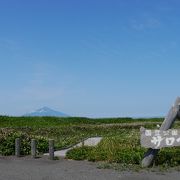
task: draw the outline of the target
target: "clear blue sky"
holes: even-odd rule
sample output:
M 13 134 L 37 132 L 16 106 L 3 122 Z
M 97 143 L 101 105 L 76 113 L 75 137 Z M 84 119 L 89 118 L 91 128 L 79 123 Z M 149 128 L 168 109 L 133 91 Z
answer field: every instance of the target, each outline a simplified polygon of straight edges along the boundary
M 180 93 L 180 1 L 178 0 L 32 0 L 28 1 L 22 0 L 0 0 L 0 114 L 19 115 L 23 114 L 31 110 L 46 106 L 76 116 L 101 117 L 134 116 L 158 116 L 165 115 L 175 99 Z

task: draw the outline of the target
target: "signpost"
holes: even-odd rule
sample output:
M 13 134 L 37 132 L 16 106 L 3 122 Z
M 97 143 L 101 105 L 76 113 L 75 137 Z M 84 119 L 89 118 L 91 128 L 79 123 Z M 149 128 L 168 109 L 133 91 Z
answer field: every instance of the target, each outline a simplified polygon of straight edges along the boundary
M 172 137 L 168 137 L 163 134 L 165 132 L 171 128 L 174 122 L 177 118 L 180 118 L 180 97 L 177 97 L 177 98 L 174 104 L 169 111 L 167 115 L 160 128 L 160 132 L 159 130 L 160 136 L 154 136 L 154 138 L 150 140 L 153 140 L 151 141 L 149 141 L 142 133 L 142 137 L 144 137 L 141 142 L 148 147 L 150 147 L 144 156 L 143 160 L 142 161 L 142 167 L 148 167 L 152 165 L 155 158 L 158 153 L 160 148 L 161 148 L 161 144 L 164 145 L 164 146 L 169 144 L 169 141 L 173 139 L 173 145 L 175 142 L 175 144 L 179 143 L 179 140 L 177 136 L 177 140 L 174 135 Z M 162 141 L 158 147 L 157 144 L 152 145 L 151 143 L 153 142 L 159 142 L 159 139 Z M 141 133 L 142 131 L 143 133 L 143 129 L 141 129 Z M 146 133 L 148 132 L 145 129 Z M 153 132 L 154 134 L 156 133 L 154 132 Z M 149 142 L 150 142 L 151 142 L 150 145 Z M 164 138 L 163 140 L 161 139 Z M 175 141 L 174 139 L 175 137 Z M 178 132 L 179 134 L 179 131 Z M 169 139 L 170 138 L 172 139 Z M 165 140 L 166 139 L 168 140 Z
M 175 129 L 165 131 L 159 130 L 151 130 L 143 128 L 141 128 L 141 146 L 146 148 L 159 149 L 165 147 L 171 147 L 180 146 L 180 128 L 179 130 Z

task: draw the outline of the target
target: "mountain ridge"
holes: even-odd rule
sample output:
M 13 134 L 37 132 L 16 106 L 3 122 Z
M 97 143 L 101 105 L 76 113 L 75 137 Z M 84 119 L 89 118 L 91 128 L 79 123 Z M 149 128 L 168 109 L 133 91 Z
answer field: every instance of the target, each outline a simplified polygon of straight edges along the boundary
M 41 108 L 34 111 L 32 111 L 23 115 L 23 116 L 27 116 L 25 117 L 30 116 L 30 117 L 37 116 L 41 116 L 39 117 L 43 116 L 41 117 L 45 116 L 60 117 L 68 117 L 70 116 L 62 112 L 54 110 L 48 107 L 45 106 Z

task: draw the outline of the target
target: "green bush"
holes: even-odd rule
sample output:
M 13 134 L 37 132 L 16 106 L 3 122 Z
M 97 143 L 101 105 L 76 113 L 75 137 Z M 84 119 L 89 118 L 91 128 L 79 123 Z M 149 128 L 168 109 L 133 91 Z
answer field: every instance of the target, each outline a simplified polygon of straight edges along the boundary
M 21 133 L 12 131 L 13 132 L 8 132 L 4 130 L 1 130 L 0 137 L 0 154 L 3 155 L 7 156 L 8 155 L 14 155 L 15 153 L 15 140 L 16 138 L 20 138 L 21 144 L 21 155 L 29 155 L 31 150 L 30 143 L 31 145 L 31 139 L 37 139 L 37 153 L 40 153 L 47 152 L 48 148 L 48 142 L 45 138 L 41 137 L 37 137 L 37 138 L 29 136 L 29 135 L 25 133 Z
M 163 148 L 159 153 L 156 159 L 155 164 L 157 165 L 161 165 L 161 164 L 165 166 L 176 166 L 180 165 L 180 148 L 178 147 L 173 147 L 171 148 Z
M 39 154 L 47 152 L 49 147 L 48 142 L 48 140 L 46 138 L 42 137 L 38 137 L 36 138 L 35 136 L 35 138 L 37 141 L 37 153 Z
M 91 147 L 83 146 L 85 147 L 81 147 L 75 148 L 67 152 L 67 156 L 65 157 L 68 157 L 70 159 L 79 160 L 83 160 L 88 158 L 89 156 L 89 154 L 93 148 Z
M 79 160 L 100 161 L 105 161 L 111 163 L 131 164 L 136 165 L 140 165 L 144 155 L 147 150 L 147 149 L 141 147 L 140 144 L 139 135 L 137 131 L 133 131 L 126 133 L 122 131 L 122 134 L 117 136 L 104 138 L 96 147 L 81 147 L 70 150 L 67 154 L 67 158 L 72 159 Z M 180 149 L 179 147 L 173 148 L 165 148 L 160 151 L 156 159 L 155 164 L 157 165 L 161 165 L 171 167 L 180 165 Z

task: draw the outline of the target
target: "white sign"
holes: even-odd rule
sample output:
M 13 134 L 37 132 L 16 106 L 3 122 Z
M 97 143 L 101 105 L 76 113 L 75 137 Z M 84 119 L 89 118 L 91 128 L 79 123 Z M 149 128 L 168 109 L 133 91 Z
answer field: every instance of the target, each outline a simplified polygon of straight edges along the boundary
M 141 128 L 141 146 L 146 148 L 159 149 L 165 147 L 169 147 L 180 146 L 180 130 L 175 129 L 171 129 L 166 131 L 158 130 L 151 130 L 143 128 Z

